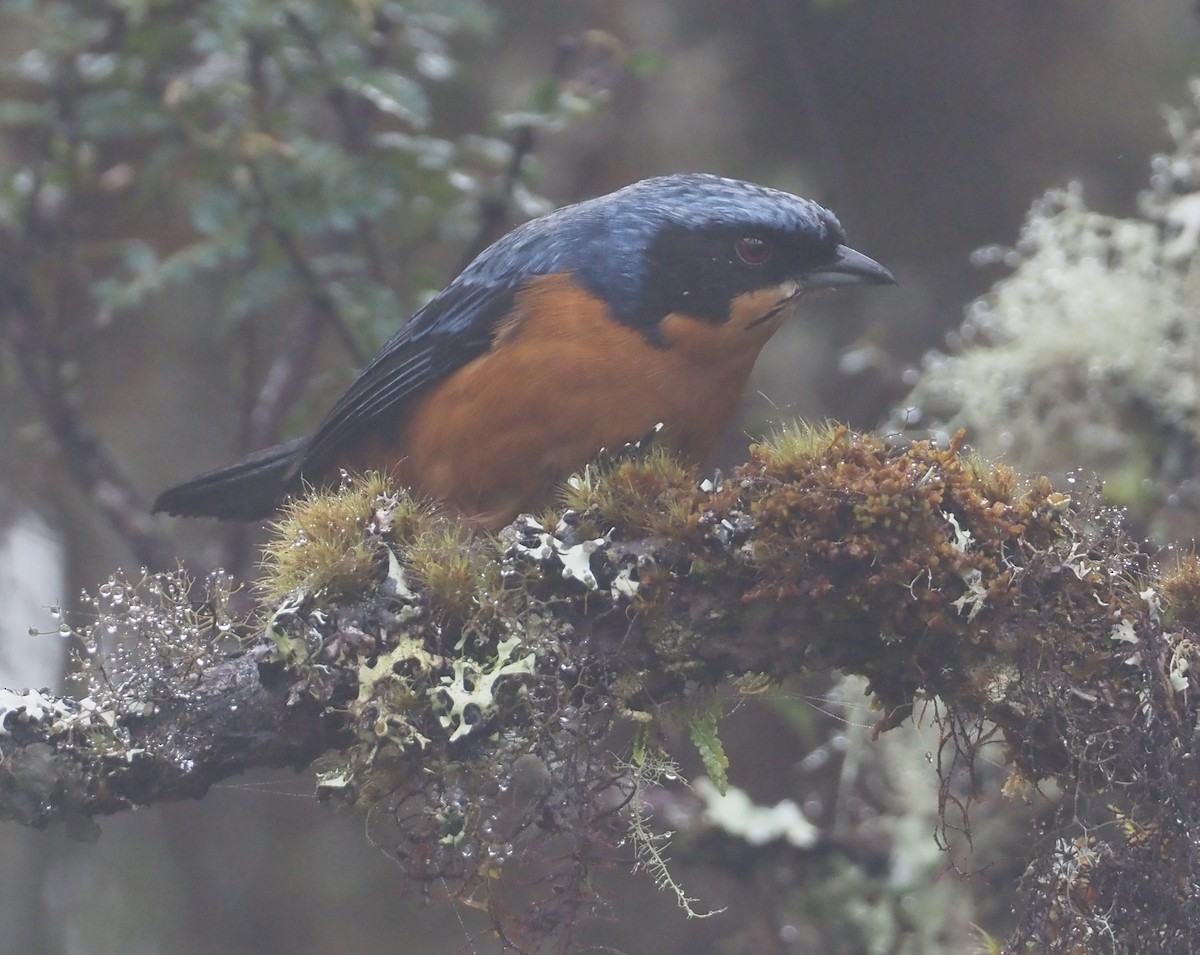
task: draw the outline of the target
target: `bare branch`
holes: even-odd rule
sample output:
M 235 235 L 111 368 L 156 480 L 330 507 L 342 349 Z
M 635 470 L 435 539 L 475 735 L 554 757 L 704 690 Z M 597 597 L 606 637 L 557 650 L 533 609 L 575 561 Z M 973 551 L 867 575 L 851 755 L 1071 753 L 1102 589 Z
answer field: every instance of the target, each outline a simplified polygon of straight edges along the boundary
M 12 349 L 28 391 L 38 406 L 41 416 L 57 443 L 71 477 L 82 493 L 96 504 L 140 564 L 150 567 L 168 567 L 173 549 L 163 537 L 129 478 L 102 441 L 83 421 L 77 408 L 68 395 L 61 357 L 45 335 L 42 318 L 36 316 L 25 292 L 13 285 L 11 278 L 0 285 L 0 317 L 7 342 Z
M 576 102 L 593 104 L 606 98 L 625 71 L 627 51 L 616 37 L 605 31 L 593 29 L 560 38 L 556 48 L 554 61 L 543 89 L 552 93 L 558 110 L 566 98 L 573 98 Z M 481 198 L 478 227 L 473 238 L 464 251 L 460 260 L 461 270 L 508 228 L 515 193 L 526 164 L 536 151 L 541 123 L 526 122 L 515 126 L 511 134 L 511 151 L 508 163 L 495 188 Z M 548 105 L 543 103 L 540 110 L 545 111 Z
M 254 162 L 248 162 L 247 167 L 262 210 L 263 223 L 296 273 L 315 312 L 333 331 L 336 338 L 358 366 L 364 365 L 368 358 L 346 321 L 328 288 L 294 234 L 280 223 L 275 214 L 275 200 L 259 166 Z

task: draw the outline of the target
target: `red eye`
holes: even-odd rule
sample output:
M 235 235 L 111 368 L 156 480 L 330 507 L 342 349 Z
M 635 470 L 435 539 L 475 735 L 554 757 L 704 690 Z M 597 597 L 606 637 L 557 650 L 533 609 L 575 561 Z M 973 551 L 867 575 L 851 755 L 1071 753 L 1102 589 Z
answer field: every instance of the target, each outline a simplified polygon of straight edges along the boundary
M 770 259 L 773 250 L 765 240 L 757 237 L 743 237 L 735 242 L 735 250 L 738 256 L 744 263 L 754 266 L 761 265 Z

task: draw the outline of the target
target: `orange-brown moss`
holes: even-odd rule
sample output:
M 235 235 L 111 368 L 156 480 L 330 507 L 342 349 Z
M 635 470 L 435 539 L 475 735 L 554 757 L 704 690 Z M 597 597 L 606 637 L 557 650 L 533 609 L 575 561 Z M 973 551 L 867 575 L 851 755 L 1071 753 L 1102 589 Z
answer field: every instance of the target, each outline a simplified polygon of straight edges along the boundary
M 989 466 L 961 452 L 957 442 L 943 448 L 923 441 L 895 450 L 873 436 L 852 434 L 844 428 L 797 426 L 751 448 L 751 459 L 706 503 L 716 518 L 748 513 L 754 526 L 749 558 L 756 580 L 742 595 L 743 602 L 784 601 L 795 603 L 809 639 L 805 659 L 813 665 L 839 666 L 867 675 L 879 702 L 898 719 L 906 713 L 918 689 L 945 691 L 974 681 L 977 697 L 994 681 L 986 666 L 991 624 L 1016 601 L 1017 553 L 1023 548 L 1050 545 L 1061 537 L 1062 502 L 1045 481 L 1021 487 L 1009 469 Z

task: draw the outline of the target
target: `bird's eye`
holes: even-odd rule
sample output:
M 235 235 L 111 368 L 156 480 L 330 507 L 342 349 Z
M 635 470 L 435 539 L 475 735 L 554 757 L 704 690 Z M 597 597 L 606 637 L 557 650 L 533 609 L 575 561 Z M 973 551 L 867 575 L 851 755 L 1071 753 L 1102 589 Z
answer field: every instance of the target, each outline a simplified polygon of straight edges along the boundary
M 742 262 L 754 266 L 761 265 L 770 259 L 773 251 L 769 243 L 759 237 L 743 237 L 735 242 L 735 251 Z

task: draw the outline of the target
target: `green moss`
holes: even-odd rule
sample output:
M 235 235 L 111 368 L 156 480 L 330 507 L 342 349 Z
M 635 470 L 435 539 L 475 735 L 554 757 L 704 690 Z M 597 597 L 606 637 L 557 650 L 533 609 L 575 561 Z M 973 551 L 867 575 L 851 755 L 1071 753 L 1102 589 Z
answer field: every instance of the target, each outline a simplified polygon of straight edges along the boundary
M 729 760 L 718 734 L 718 724 L 725 711 L 720 697 L 716 692 L 709 692 L 691 703 L 685 712 L 684 717 L 692 742 L 700 756 L 709 779 L 720 795 L 726 795 L 729 785 L 728 771 Z
M 1194 632 L 1200 631 L 1200 557 L 1193 551 L 1180 557 L 1173 566 L 1162 574 L 1158 585 L 1160 589 L 1166 610 L 1172 622 L 1178 626 L 1186 627 Z
M 430 508 L 417 502 L 395 486 L 387 476 L 372 472 L 361 478 L 354 478 L 338 490 L 314 491 L 286 505 L 279 520 L 272 525 L 272 536 L 264 549 L 259 589 L 268 604 L 298 590 L 325 601 L 331 601 L 361 593 L 379 580 L 386 569 L 385 541 L 399 542 L 407 540 L 431 520 Z
M 659 446 L 651 446 L 648 450 L 610 462 L 592 465 L 568 480 L 561 492 L 561 504 L 582 514 L 581 532 L 607 533 L 614 528 L 622 535 L 661 534 L 675 538 L 694 533 L 698 520 L 696 505 L 701 496 L 695 471 L 681 463 L 672 453 Z M 552 519 L 547 526 L 555 526 Z
M 500 586 L 499 569 L 492 553 L 470 545 L 471 530 L 457 521 L 448 520 L 430 524 L 417 534 L 404 551 L 403 561 L 440 614 L 459 623 L 477 615 L 491 617 L 496 610 L 495 602 Z

